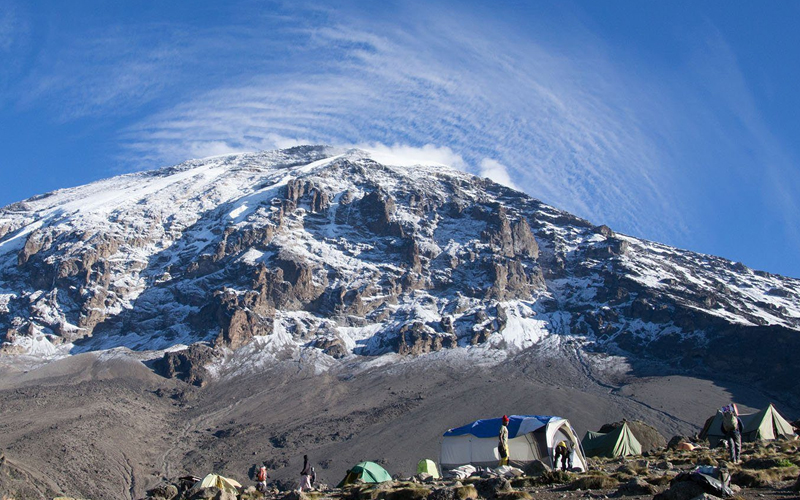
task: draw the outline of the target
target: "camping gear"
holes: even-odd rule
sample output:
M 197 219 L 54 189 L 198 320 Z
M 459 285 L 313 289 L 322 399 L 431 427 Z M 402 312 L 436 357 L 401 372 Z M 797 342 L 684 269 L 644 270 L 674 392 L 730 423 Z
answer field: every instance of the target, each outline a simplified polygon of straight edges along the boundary
M 242 485 L 233 479 L 224 477 L 216 474 L 208 474 L 194 485 L 194 488 L 203 488 L 216 487 L 224 491 L 229 491 L 238 494 L 238 490 L 242 488 Z
M 603 425 L 597 432 L 604 433 L 612 432 L 626 423 L 633 434 L 639 442 L 641 446 L 642 454 L 658 449 L 663 448 L 667 446 L 667 440 L 656 428 L 640 420 L 632 420 L 622 419 L 624 420 Z
M 577 435 L 568 420 L 556 416 L 510 415 L 508 428 L 509 465 L 522 468 L 527 464 L 538 459 L 553 467 L 554 446 L 561 441 L 569 441 L 572 445 L 572 459 L 573 469 L 587 471 L 586 460 Z M 449 430 L 444 434 L 440 451 L 440 464 L 443 470 L 451 470 L 467 464 L 479 467 L 496 467 L 500 459 L 497 446 L 500 429 L 502 422 L 501 418 L 478 420 L 464 426 Z
M 429 459 L 423 459 L 418 462 L 417 469 L 417 474 L 423 473 L 432 476 L 435 480 L 441 477 L 438 471 L 438 469 L 434 461 Z
M 741 432 L 742 442 L 750 442 L 760 440 L 772 440 L 782 437 L 793 438 L 797 436 L 790 423 L 779 414 L 771 403 L 768 407 L 755 413 L 738 415 L 742 422 L 743 428 Z M 723 413 L 719 411 L 707 420 L 700 434 L 700 439 L 708 439 L 711 448 L 718 446 L 725 437 L 722 430 Z
M 727 470 L 712 466 L 700 466 L 689 472 L 682 472 L 671 481 L 674 483 L 684 481 L 691 481 L 700 484 L 707 492 L 717 496 L 728 497 L 733 496 L 733 492 L 730 487 L 730 475 Z
M 732 414 L 739 417 L 739 413 L 737 405 L 735 403 L 731 403 L 731 404 L 724 406 L 720 408 L 720 412 L 724 413 L 727 412 L 734 413 Z
M 732 411 L 726 411 L 722 413 L 722 426 L 724 431 L 729 433 L 736 430 L 738 426 L 737 422 L 737 418 Z
M 520 477 L 524 475 L 524 471 L 518 468 L 504 465 L 493 469 L 487 469 L 490 476 L 495 477 L 504 477 L 511 478 Z
M 478 470 L 477 468 L 471 465 L 464 465 L 445 472 L 445 477 L 461 480 L 465 479 L 475 474 Z
M 638 455 L 642 453 L 641 445 L 629 428 L 627 422 L 623 422 L 623 425 L 608 433 L 601 433 L 588 431 L 581 442 L 586 456 L 592 456 L 613 458 L 621 456 Z
M 340 488 L 346 485 L 354 484 L 360 480 L 366 483 L 378 483 L 392 480 L 390 474 L 381 466 L 373 462 L 367 461 L 360 462 L 347 471 L 345 478 L 341 481 L 337 487 Z

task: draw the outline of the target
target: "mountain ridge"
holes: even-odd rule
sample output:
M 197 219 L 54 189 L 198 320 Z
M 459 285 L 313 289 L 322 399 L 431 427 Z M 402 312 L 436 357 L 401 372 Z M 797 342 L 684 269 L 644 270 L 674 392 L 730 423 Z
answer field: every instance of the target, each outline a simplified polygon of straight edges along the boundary
M 108 179 L 31 198 L 0 209 L 0 299 L 3 353 L 49 357 L 123 347 L 154 361 L 160 372 L 200 383 L 235 361 L 237 349 L 264 362 L 303 355 L 318 359 L 319 370 L 341 361 L 388 354 L 417 355 L 450 349 L 478 350 L 488 357 L 527 350 L 554 335 L 580 343 L 592 363 L 656 361 L 697 373 L 734 368 L 738 361 L 735 347 L 710 348 L 734 340 L 759 355 L 742 370 L 770 385 L 798 364 L 782 349 L 769 349 L 765 336 L 784 347 L 797 345 L 800 326 L 800 280 L 750 270 L 741 264 L 619 234 L 493 182 L 440 166 L 383 166 L 363 151 L 306 146 L 283 150 L 194 160 L 172 167 Z M 765 372 L 757 364 L 777 355 L 781 359 Z

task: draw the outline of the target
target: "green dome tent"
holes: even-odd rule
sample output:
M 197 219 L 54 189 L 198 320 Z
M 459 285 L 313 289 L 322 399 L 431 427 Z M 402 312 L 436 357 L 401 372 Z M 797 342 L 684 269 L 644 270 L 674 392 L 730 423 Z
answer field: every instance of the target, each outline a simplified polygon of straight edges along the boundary
M 390 474 L 381 466 L 373 462 L 366 461 L 360 462 L 354 466 L 349 470 L 344 478 L 337 487 L 341 488 L 346 485 L 354 484 L 360 479 L 367 483 L 378 483 L 392 480 Z
M 772 404 L 754 414 L 739 414 L 744 428 L 742 435 L 742 440 L 748 442 L 760 440 L 773 440 L 781 437 L 792 438 L 796 436 L 792 425 L 778 413 Z M 711 447 L 717 446 L 724 437 L 721 427 L 722 421 L 722 414 L 719 410 L 715 415 L 707 420 L 699 437 L 708 440 Z
M 640 455 L 642 451 L 641 445 L 631 431 L 627 423 L 623 423 L 623 425 L 608 433 L 601 433 L 588 431 L 581 442 L 586 456 L 593 456 L 614 458 L 615 457 L 631 455 Z
M 438 468 L 433 460 L 427 459 L 423 459 L 418 462 L 417 471 L 418 474 L 423 473 L 430 474 L 433 478 L 437 479 L 441 477 L 438 471 Z

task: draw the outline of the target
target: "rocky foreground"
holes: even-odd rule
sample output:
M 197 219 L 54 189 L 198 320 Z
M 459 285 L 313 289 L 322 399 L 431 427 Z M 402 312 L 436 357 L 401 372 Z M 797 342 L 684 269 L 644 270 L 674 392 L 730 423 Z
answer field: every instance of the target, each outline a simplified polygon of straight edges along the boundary
M 516 477 L 497 477 L 488 472 L 462 480 L 448 479 L 433 479 L 425 474 L 378 484 L 361 483 L 343 488 L 332 488 L 322 484 L 310 492 L 296 493 L 286 481 L 273 481 L 266 493 L 258 492 L 254 486 L 247 486 L 236 494 L 216 488 L 192 488 L 191 483 L 177 479 L 173 482 L 166 482 L 150 490 L 144 500 L 194 500 L 198 499 L 239 500 L 273 499 L 290 500 L 466 500 L 470 499 L 510 500 L 590 498 L 597 499 L 617 498 L 667 500 L 713 500 L 720 494 L 713 489 L 688 479 L 687 474 L 703 464 L 718 467 L 729 474 L 734 499 L 800 499 L 800 440 L 767 443 L 747 443 L 743 445 L 741 464 L 728 463 L 725 449 L 684 451 L 661 449 L 641 456 L 613 459 L 590 459 L 590 470 L 586 473 L 571 473 L 551 470 L 539 461 Z M 2 491 L 3 499 L 43 498 L 25 489 L 24 471 L 11 471 L 8 463 L 0 462 L 0 474 L 7 477 L 15 472 L 21 478 L 16 491 Z M 67 497 L 53 496 L 54 500 L 73 500 Z

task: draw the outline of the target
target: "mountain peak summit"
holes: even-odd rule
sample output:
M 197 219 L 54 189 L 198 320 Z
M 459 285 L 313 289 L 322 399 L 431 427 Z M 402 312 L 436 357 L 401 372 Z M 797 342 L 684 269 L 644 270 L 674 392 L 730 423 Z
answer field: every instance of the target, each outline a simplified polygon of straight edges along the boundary
M 495 363 L 509 354 L 569 342 L 633 359 L 654 359 L 699 370 L 710 367 L 711 354 L 697 347 L 765 330 L 796 344 L 800 327 L 800 281 L 748 270 L 740 264 L 622 235 L 554 208 L 515 190 L 436 164 L 401 158 L 393 160 L 365 150 L 339 150 L 325 146 L 299 146 L 292 149 L 212 157 L 150 172 L 125 175 L 35 197 L 0 210 L 0 301 L 3 353 L 47 357 L 123 347 L 150 357 L 162 357 L 166 372 L 185 356 L 200 366 L 190 375 L 172 372 L 202 384 L 205 366 L 225 367 L 245 359 L 261 363 L 304 356 L 314 358 L 319 367 L 387 354 L 414 356 L 437 352 L 482 357 Z M 735 355 L 724 349 L 715 352 L 715 363 Z

